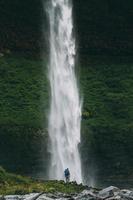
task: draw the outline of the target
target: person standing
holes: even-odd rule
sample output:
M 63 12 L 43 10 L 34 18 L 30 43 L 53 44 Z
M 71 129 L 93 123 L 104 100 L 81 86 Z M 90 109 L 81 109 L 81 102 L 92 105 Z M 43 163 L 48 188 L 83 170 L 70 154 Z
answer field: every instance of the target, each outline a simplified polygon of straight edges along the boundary
M 68 168 L 66 170 L 65 168 L 64 175 L 65 175 L 66 183 L 69 183 L 70 181 L 70 172 Z

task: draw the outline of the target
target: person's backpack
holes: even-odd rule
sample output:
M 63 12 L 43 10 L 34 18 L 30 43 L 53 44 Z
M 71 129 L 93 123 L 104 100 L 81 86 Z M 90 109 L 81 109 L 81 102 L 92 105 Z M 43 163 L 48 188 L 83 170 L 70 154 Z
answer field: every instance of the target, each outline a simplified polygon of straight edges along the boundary
M 65 175 L 65 176 L 69 176 L 69 174 L 70 174 L 68 169 L 67 169 L 64 171 Z

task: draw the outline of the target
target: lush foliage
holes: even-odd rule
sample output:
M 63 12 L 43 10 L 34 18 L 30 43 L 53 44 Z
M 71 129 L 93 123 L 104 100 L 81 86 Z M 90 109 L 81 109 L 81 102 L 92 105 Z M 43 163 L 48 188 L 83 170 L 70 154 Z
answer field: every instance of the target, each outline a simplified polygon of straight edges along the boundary
M 41 192 L 39 193 L 46 192 L 44 193 L 50 192 L 54 193 L 56 192 L 60 192 L 69 194 L 70 193 L 80 192 L 85 188 L 81 185 L 78 185 L 75 183 L 66 184 L 65 182 L 61 181 L 44 181 L 34 180 L 30 178 L 19 176 L 21 175 L 17 175 L 9 173 L 7 173 L 1 166 L 0 169 L 0 193 L 1 195 L 14 194 L 21 194 L 36 193 Z
M 0 73 L 1 77 L 0 84 L 0 144 L 0 163 L 5 167 L 20 172 L 33 172 L 37 165 L 39 165 L 35 163 L 39 163 L 45 168 L 46 166 L 41 162 L 43 162 L 39 155 L 46 151 L 46 145 L 40 145 L 43 143 L 47 144 L 47 131 L 45 128 L 47 119 L 46 115 L 48 107 L 48 87 L 47 80 L 45 70 L 45 62 L 44 64 L 44 69 L 42 61 L 37 61 L 29 60 L 25 58 L 17 56 L 13 57 L 11 56 L 0 58 Z
M 81 71 L 81 85 L 83 89 L 84 99 L 83 117 L 82 136 L 82 155 L 85 168 L 85 178 L 86 176 L 86 170 L 93 175 L 100 174 L 101 176 L 106 175 L 106 177 L 118 175 L 120 176 L 124 175 L 132 177 L 133 171 L 132 167 L 133 163 L 133 153 L 132 149 L 133 133 L 133 125 L 132 121 L 133 111 L 132 105 L 133 95 L 133 82 L 132 78 L 133 72 L 133 64 L 130 57 L 90 57 L 87 61 L 82 64 Z
M 84 167 L 84 174 L 87 179 L 90 174 L 110 176 L 115 175 L 124 175 L 127 177 L 132 174 L 133 157 L 132 144 L 133 139 L 132 130 L 133 126 L 132 121 L 133 112 L 132 105 L 133 94 L 132 90 L 133 86 L 132 74 L 133 64 L 130 57 L 85 57 L 81 62 L 79 74 L 80 86 L 84 103 L 83 105 L 82 128 L 82 145 L 80 146 Z M 22 173 L 35 174 L 39 171 L 46 171 L 46 165 L 49 157 L 46 149 L 48 140 L 47 129 L 48 100 L 49 98 L 48 87 L 46 64 L 39 60 L 35 59 L 20 57 L 11 55 L 0 58 L 0 67 L 1 78 L 0 91 L 1 91 L 0 112 L 0 164 L 5 167 L 13 171 L 17 171 Z

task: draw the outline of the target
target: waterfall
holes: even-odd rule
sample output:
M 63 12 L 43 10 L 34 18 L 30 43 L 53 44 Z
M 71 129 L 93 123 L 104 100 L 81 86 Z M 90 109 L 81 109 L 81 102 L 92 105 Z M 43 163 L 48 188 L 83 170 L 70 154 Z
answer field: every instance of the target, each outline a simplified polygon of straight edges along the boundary
M 48 128 L 50 140 L 49 146 L 51 155 L 51 162 L 49 168 L 49 179 L 55 179 L 60 180 L 64 179 L 64 169 L 69 168 L 71 175 L 71 181 L 77 181 L 78 183 L 82 182 L 81 164 L 79 151 L 78 148 L 80 141 L 81 112 L 81 102 L 79 97 L 79 93 L 75 73 L 75 56 L 76 52 L 75 45 L 75 40 L 73 34 L 73 25 L 72 8 L 72 4 L 71 0 L 48 0 L 47 12 L 48 18 L 50 31 L 49 35 L 50 51 L 50 56 L 48 68 L 49 74 L 48 72 L 50 82 L 51 90 L 51 97 L 49 117 L 49 123 Z

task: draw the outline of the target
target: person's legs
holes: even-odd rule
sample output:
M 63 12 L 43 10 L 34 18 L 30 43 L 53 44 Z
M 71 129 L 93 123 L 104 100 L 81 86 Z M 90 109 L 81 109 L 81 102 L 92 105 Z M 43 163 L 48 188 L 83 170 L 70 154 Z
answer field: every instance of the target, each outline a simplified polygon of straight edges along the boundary
M 68 182 L 70 182 L 70 176 L 68 176 Z
M 66 176 L 66 183 L 69 183 L 70 181 L 70 176 Z
M 70 182 L 69 181 L 69 179 L 67 175 L 66 177 L 66 183 Z

